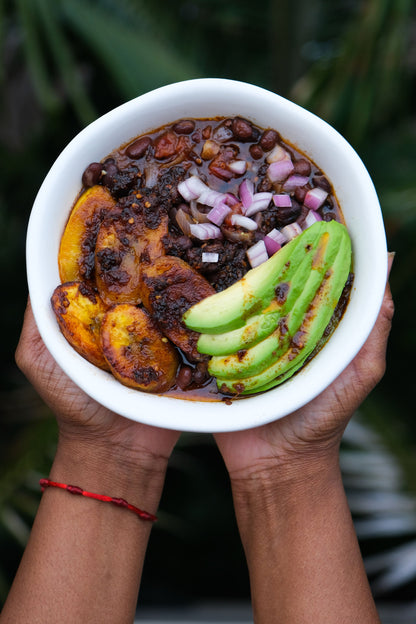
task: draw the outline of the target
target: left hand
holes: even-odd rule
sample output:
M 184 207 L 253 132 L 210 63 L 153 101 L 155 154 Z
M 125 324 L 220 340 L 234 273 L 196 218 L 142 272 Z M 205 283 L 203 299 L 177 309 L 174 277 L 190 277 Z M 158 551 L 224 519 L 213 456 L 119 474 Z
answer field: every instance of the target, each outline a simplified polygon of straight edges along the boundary
M 167 461 L 179 436 L 179 432 L 149 426 L 132 421 L 107 409 L 92 399 L 72 382 L 58 366 L 46 348 L 38 331 L 29 300 L 26 311 L 23 326 L 16 354 L 16 363 L 41 397 L 54 413 L 57 420 L 61 439 L 99 451 L 118 456 L 121 461 L 145 463 L 146 469 L 165 469 Z

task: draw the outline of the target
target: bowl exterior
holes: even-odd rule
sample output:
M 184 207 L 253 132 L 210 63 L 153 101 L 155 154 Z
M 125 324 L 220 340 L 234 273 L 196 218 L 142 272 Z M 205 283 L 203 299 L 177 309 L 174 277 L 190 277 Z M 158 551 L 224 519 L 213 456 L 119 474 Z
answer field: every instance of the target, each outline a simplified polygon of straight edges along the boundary
M 286 99 L 261 88 L 237 81 L 207 78 L 187 81 L 162 87 L 126 103 L 93 122 L 72 140 L 55 162 L 40 189 L 33 206 L 27 234 L 27 267 L 29 291 L 36 322 L 46 346 L 61 368 L 88 394 L 107 407 L 131 419 L 157 426 L 179 430 L 210 432 L 238 430 L 257 426 L 284 416 L 310 401 L 335 379 L 359 351 L 373 327 L 382 301 L 387 271 L 387 254 L 384 227 L 377 195 L 370 177 L 358 155 L 339 133 L 322 120 Z M 352 239 L 355 279 L 349 304 L 340 324 L 321 352 L 296 376 L 281 386 L 262 395 L 230 403 L 190 401 L 147 394 L 126 388 L 106 373 L 89 364 L 70 347 L 60 332 L 50 305 L 50 297 L 59 280 L 57 259 L 60 239 L 75 198 L 80 191 L 82 173 L 90 162 L 100 160 L 118 146 L 141 134 L 181 118 L 204 118 L 236 115 L 246 117 L 261 127 L 278 129 L 282 137 L 310 157 L 325 173 L 332 183 Z

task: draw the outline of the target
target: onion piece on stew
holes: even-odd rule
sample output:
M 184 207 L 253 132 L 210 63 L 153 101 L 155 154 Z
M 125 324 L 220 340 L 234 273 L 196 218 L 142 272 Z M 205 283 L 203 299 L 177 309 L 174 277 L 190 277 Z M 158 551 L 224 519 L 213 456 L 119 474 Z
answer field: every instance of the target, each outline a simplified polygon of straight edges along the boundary
M 309 181 L 309 177 L 295 174 L 289 177 L 284 184 L 283 189 L 286 191 L 290 191 L 294 190 L 298 187 L 301 187 L 306 185 Z
M 283 227 L 281 231 L 286 237 L 288 241 L 293 239 L 303 231 L 300 225 L 296 222 L 290 224 Z
M 214 190 L 212 190 L 207 186 L 206 189 L 199 195 L 198 199 L 199 203 L 212 207 L 214 207 L 216 201 L 223 200 L 224 194 Z
M 290 195 L 289 195 L 285 193 L 280 193 L 282 194 L 276 194 L 272 197 L 274 205 L 277 207 L 291 207 L 292 205 L 292 201 Z
M 239 186 L 239 195 L 244 209 L 247 209 L 252 204 L 254 193 L 254 185 L 252 181 L 246 178 Z
M 228 163 L 228 169 L 229 169 L 234 173 L 238 175 L 242 175 L 246 172 L 247 168 L 247 162 L 244 160 L 236 160 Z
M 294 166 L 291 160 L 286 159 L 273 162 L 270 164 L 267 171 L 267 175 L 271 182 L 284 182 L 293 171 L 294 170 Z
M 267 237 L 269 237 L 282 246 L 283 245 L 287 242 L 288 242 L 288 238 L 280 231 L 275 228 L 268 232 Z
M 290 155 L 281 145 L 277 144 L 268 155 L 266 159 L 266 160 L 270 165 L 270 163 L 279 161 L 284 160 L 291 160 Z
M 222 232 L 218 227 L 211 223 L 199 223 L 197 224 L 191 223 L 189 227 L 190 227 L 190 233 L 194 236 L 200 240 L 207 240 L 211 239 L 222 238 Z
M 328 194 L 324 189 L 317 187 L 308 190 L 305 196 L 304 201 L 304 205 L 311 209 L 315 211 L 320 208 L 327 198 Z
M 272 238 L 267 235 L 266 235 L 263 240 L 265 244 L 268 255 L 269 256 L 271 256 L 278 251 L 281 247 L 282 246 L 278 243 Z
M 304 221 L 304 229 L 308 228 L 316 222 L 322 220 L 322 217 L 317 212 L 313 210 L 309 210 L 309 211 Z
M 219 201 L 221 202 L 217 202 L 207 215 L 209 221 L 213 223 L 218 226 L 222 224 L 226 216 L 231 212 L 231 208 L 223 201 Z
M 251 266 L 254 268 L 259 265 L 268 260 L 268 255 L 267 251 L 266 246 L 263 240 L 260 240 L 254 245 L 248 249 L 246 253 L 249 260 Z
M 192 176 L 184 180 L 178 184 L 178 191 L 186 201 L 190 201 L 193 199 L 198 199 L 201 194 L 209 190 L 208 186 L 198 177 L 196 175 L 192 175 Z
M 260 192 L 254 194 L 252 204 L 246 209 L 244 214 L 248 217 L 260 211 L 267 209 L 269 205 L 272 198 L 272 192 Z
M 211 252 L 203 252 L 202 255 L 202 262 L 213 263 L 218 263 L 219 259 L 219 253 Z
M 230 216 L 229 222 L 234 226 L 241 227 L 250 231 L 255 231 L 258 227 L 257 223 L 253 220 L 245 216 L 235 213 Z

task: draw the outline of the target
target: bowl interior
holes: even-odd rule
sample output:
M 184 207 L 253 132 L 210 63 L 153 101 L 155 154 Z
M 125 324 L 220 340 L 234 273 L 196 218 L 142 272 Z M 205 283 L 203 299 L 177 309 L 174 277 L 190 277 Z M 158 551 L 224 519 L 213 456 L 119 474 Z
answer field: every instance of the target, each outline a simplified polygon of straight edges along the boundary
M 373 184 L 360 158 L 347 142 L 325 122 L 286 99 L 258 87 L 239 82 L 220 79 L 198 79 L 166 86 L 134 99 L 98 119 L 76 136 L 56 160 L 38 193 L 30 217 L 27 240 L 27 266 L 29 290 L 36 321 L 46 346 L 63 370 L 88 394 L 109 408 L 129 418 L 157 426 L 181 430 L 211 432 L 243 429 L 266 423 L 286 415 L 308 402 L 332 382 L 358 352 L 372 328 L 382 301 L 387 269 L 387 255 L 384 228 L 379 204 Z M 80 190 L 82 173 L 90 162 L 100 160 L 115 148 L 136 136 L 181 118 L 204 118 L 234 115 L 246 117 L 261 127 L 272 127 L 314 161 L 331 180 L 353 242 L 355 280 L 349 304 L 340 325 L 320 353 L 296 376 L 281 386 L 262 395 L 227 403 L 183 400 L 147 394 L 124 387 L 111 376 L 88 363 L 70 347 L 60 332 L 50 305 L 51 294 L 59 282 L 57 259 L 60 239 L 74 200 Z

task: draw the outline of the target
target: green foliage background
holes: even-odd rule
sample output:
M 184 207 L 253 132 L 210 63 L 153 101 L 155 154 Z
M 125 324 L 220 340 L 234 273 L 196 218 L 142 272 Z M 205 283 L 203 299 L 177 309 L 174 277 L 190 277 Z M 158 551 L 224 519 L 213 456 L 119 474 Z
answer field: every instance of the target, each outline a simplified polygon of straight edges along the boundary
M 38 478 L 48 472 L 56 437 L 53 419 L 14 366 L 13 354 L 18 338 L 27 294 L 24 251 L 26 225 L 33 200 L 45 174 L 66 143 L 87 123 L 123 101 L 166 83 L 201 76 L 220 76 L 256 83 L 296 101 L 333 124 L 357 149 L 375 182 L 384 215 L 389 248 L 396 252 L 391 284 L 397 309 L 389 348 L 387 376 L 361 409 L 361 418 L 379 437 L 402 471 L 402 489 L 416 501 L 416 431 L 413 396 L 416 302 L 415 282 L 416 254 L 416 132 L 415 113 L 416 37 L 415 6 L 412 0 L 279 0 L 180 0 L 173 2 L 155 0 L 0 0 L 0 226 L 1 230 L 0 265 L 2 279 L 0 383 L 1 400 L 0 477 L 0 598 L 4 598 L 20 557 L 39 499 Z M 158 524 L 146 563 L 142 596 L 144 601 L 180 602 L 195 597 L 247 598 L 247 575 L 233 517 L 227 480 L 220 460 L 208 436 L 184 436 L 172 460 Z M 415 537 L 416 527 L 402 534 L 385 534 L 382 541 L 363 543 L 363 550 L 387 549 Z M 413 577 L 383 597 L 409 599 L 415 586 Z

